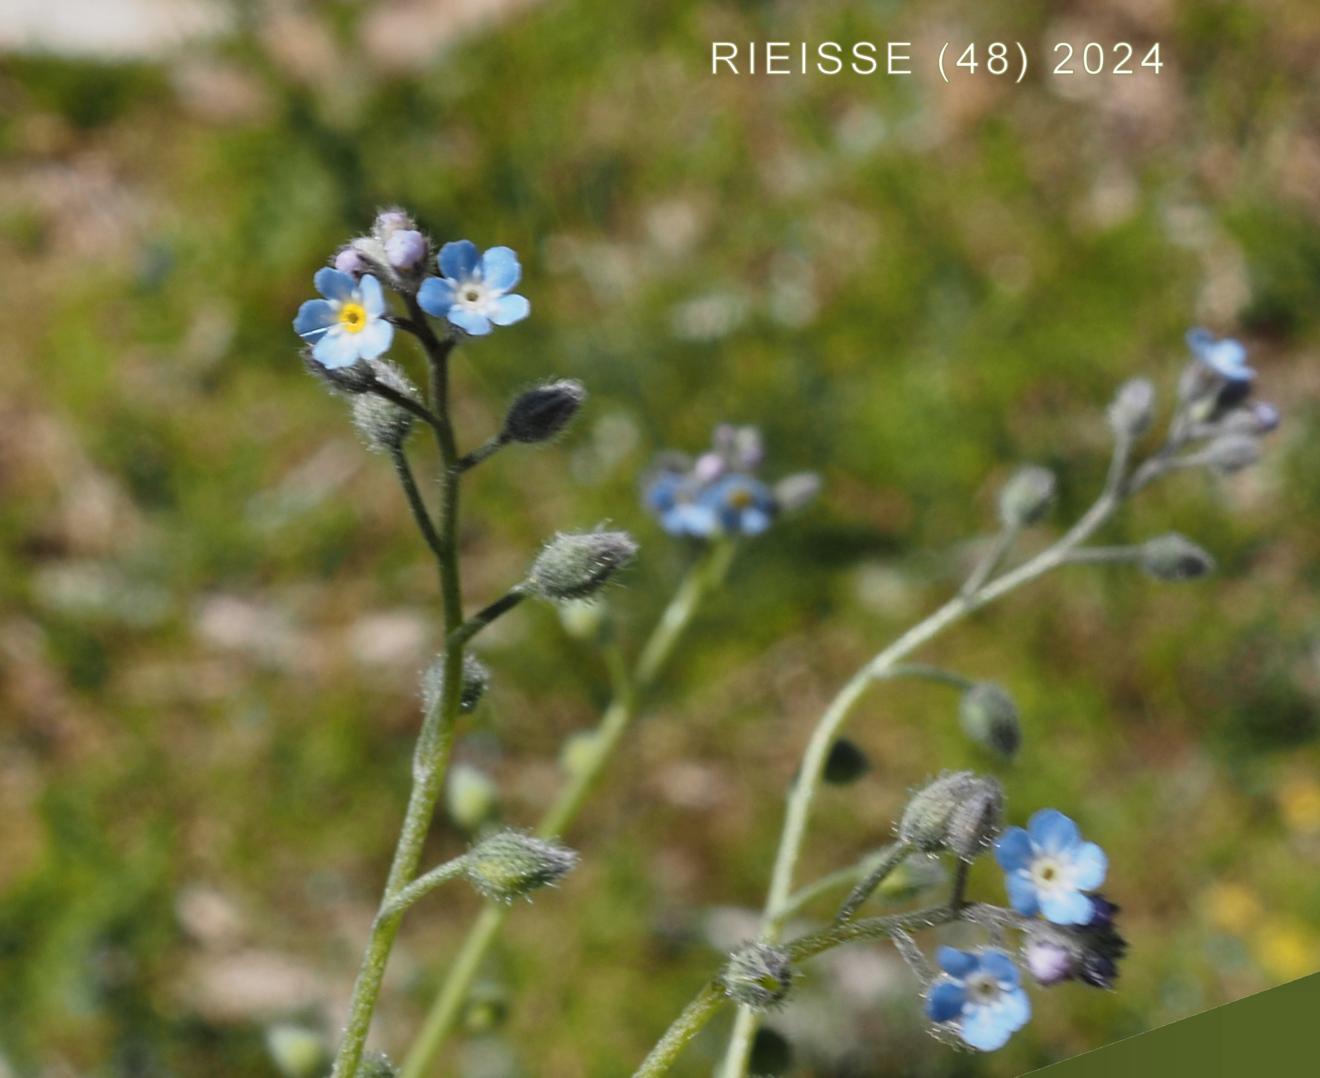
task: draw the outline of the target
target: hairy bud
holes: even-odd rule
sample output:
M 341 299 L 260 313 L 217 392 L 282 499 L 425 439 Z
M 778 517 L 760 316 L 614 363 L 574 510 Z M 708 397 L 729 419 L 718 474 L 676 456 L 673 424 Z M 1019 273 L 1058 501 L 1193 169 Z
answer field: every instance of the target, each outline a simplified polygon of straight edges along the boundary
M 999 833 L 1002 822 L 1004 798 L 1002 789 L 996 780 L 984 777 L 976 777 L 949 818 L 947 830 L 947 848 L 963 861 L 971 861 L 982 853 Z
M 465 873 L 476 890 L 489 899 L 505 902 L 528 895 L 539 888 L 554 884 L 575 867 L 579 859 L 576 852 L 556 842 L 542 839 L 514 830 L 502 830 L 475 844 L 465 857 Z
M 944 849 L 947 842 L 949 822 L 955 810 L 971 787 L 977 777 L 972 771 L 944 773 L 913 795 L 907 804 L 899 824 L 899 837 L 901 841 L 921 851 L 934 852 Z
M 1155 400 L 1155 390 L 1150 380 L 1139 378 L 1126 381 L 1119 389 L 1109 407 L 1107 413 L 1110 426 L 1122 438 L 1135 439 L 1146 433 L 1152 422 Z
M 1021 737 L 1018 711 L 1011 697 L 999 686 L 989 682 L 978 682 L 964 692 L 960 700 L 959 709 L 960 725 L 969 738 L 977 744 L 1006 759 L 1011 759 L 1019 748 Z
M 948 849 L 961 858 L 969 860 L 978 855 L 998 832 L 1002 817 L 1003 791 L 995 780 L 966 771 L 943 774 L 912 796 L 899 823 L 899 840 L 921 851 L 932 852 Z
M 576 534 L 560 533 L 548 542 L 530 568 L 526 583 L 535 594 L 552 601 L 584 599 L 596 594 L 615 573 L 634 558 L 638 546 L 626 532 L 591 532 Z
M 349 244 L 342 247 L 337 251 L 332 261 L 333 268 L 339 271 L 353 276 L 357 278 L 371 271 L 371 267 L 363 256 L 353 245 Z
M 824 766 L 823 775 L 826 782 L 835 785 L 848 785 L 862 777 L 870 768 L 869 760 L 863 750 L 852 741 L 840 738 L 831 747 Z
M 373 392 L 367 392 L 354 397 L 352 401 L 352 420 L 369 451 L 382 453 L 398 453 L 414 427 L 414 416 L 409 411 Z M 391 362 L 382 360 L 371 360 L 366 362 L 374 375 L 374 383 L 382 384 L 415 401 L 420 400 L 418 391 L 400 368 Z
M 311 349 L 305 349 L 302 356 L 306 370 L 332 391 L 352 395 L 362 394 L 370 391 L 376 381 L 376 372 L 367 362 L 361 361 L 345 367 L 335 368 L 327 368 L 315 359 Z
M 488 688 L 490 679 L 489 669 L 472 654 L 464 654 L 462 685 L 460 697 L 460 711 L 467 713 L 474 710 Z M 438 705 L 442 692 L 444 680 L 444 656 L 437 656 L 422 674 L 421 691 L 424 710 L 429 713 Z
M 1047 469 L 1036 465 L 1028 465 L 1020 469 L 1006 484 L 1000 494 L 999 507 L 1001 521 L 1007 527 L 1020 528 L 1036 523 L 1044 517 L 1051 507 L 1055 495 L 1056 485 L 1054 474 Z
M 1159 580 L 1176 582 L 1200 578 L 1215 570 L 1215 562 L 1211 555 L 1199 546 L 1177 533 L 1170 533 L 1148 540 L 1140 546 L 1140 565 L 1150 575 Z
M 1214 439 L 1200 455 L 1200 459 L 1210 468 L 1222 474 L 1230 474 L 1247 468 L 1257 463 L 1262 455 L 1258 439 L 1253 435 L 1241 433 L 1227 433 Z
M 566 428 L 586 399 L 587 393 L 582 383 L 575 380 L 558 380 L 525 391 L 515 399 L 505 418 L 502 434 L 504 440 L 530 444 L 552 439 Z
M 410 228 L 394 230 L 384 242 L 384 250 L 389 266 L 400 274 L 406 276 L 418 273 L 423 268 L 428 252 L 428 244 L 421 232 Z
M 472 765 L 459 763 L 450 770 L 445 789 L 446 807 L 450 816 L 456 824 L 468 831 L 476 831 L 496 814 L 498 807 L 498 792 L 495 784 L 487 774 Z
M 792 985 L 793 971 L 786 952 L 779 948 L 763 942 L 751 942 L 732 953 L 720 975 L 720 981 L 727 996 L 737 1003 L 755 1011 L 764 1011 L 781 1003 L 787 995 Z
M 401 231 L 416 230 L 415 220 L 404 210 L 398 206 L 386 208 L 378 213 L 373 223 L 372 234 L 375 239 L 382 244 L 387 244 L 393 235 Z

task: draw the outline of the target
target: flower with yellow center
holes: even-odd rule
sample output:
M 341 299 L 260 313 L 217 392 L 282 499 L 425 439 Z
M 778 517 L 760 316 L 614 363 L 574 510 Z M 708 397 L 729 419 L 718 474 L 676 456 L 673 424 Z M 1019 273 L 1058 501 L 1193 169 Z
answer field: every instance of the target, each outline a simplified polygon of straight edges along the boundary
M 347 367 L 360 361 L 377 358 L 387 350 L 392 340 L 393 326 L 386 318 L 386 304 L 381 286 L 375 277 L 369 274 L 356 281 L 350 274 L 328 267 L 317 272 L 314 284 L 325 298 L 305 301 L 294 321 L 294 329 L 304 339 L 312 343 L 314 360 L 329 369 Z

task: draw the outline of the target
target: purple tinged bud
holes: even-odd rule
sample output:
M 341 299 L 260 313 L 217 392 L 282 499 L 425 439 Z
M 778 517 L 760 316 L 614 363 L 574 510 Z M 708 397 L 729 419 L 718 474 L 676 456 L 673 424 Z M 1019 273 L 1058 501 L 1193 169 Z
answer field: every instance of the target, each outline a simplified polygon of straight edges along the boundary
M 1042 986 L 1051 986 L 1073 978 L 1075 971 L 1075 958 L 1068 948 L 1047 940 L 1033 939 L 1027 943 L 1023 953 L 1025 963 L 1032 977 Z
M 333 268 L 341 272 L 349 274 L 357 278 L 368 272 L 370 268 L 359 252 L 351 245 L 346 245 L 337 252 L 333 261 Z
M 708 452 L 699 457 L 693 469 L 693 476 L 700 483 L 711 483 L 722 475 L 727 465 L 722 455 L 716 452 Z
M 401 209 L 394 207 L 380 212 L 375 219 L 372 230 L 378 240 L 383 243 L 387 243 L 392 234 L 401 230 L 411 230 L 415 228 L 415 224 L 411 216 Z
M 386 256 L 391 267 L 399 273 L 407 274 L 417 271 L 425 261 L 427 253 L 427 243 L 425 237 L 416 229 L 399 229 L 392 232 L 384 242 Z

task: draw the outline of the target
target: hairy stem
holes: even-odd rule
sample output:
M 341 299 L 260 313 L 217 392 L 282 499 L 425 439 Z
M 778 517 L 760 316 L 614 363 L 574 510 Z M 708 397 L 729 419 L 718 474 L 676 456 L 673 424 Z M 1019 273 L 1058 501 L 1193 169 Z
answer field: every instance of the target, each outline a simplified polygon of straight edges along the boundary
M 962 591 L 866 663 L 842 688 L 819 720 L 808 741 L 795 785 L 791 788 L 781 838 L 762 915 L 761 937 L 773 942 L 780 932 L 811 810 L 828 753 L 845 721 L 870 684 L 891 674 L 902 660 L 965 616 L 1067 562 L 1069 555 L 1109 519 L 1124 497 L 1130 442 L 1122 437 L 1116 443 L 1105 486 L 1096 501 L 1059 540 L 1023 564 L 979 585 L 975 591 Z M 743 1078 L 758 1020 L 755 1013 L 742 1007 L 734 1028 L 721 1072 L 724 1078 Z
M 617 676 L 614 696 L 593 734 L 590 753 L 541 818 L 535 831 L 542 837 L 560 837 L 576 817 L 636 715 L 641 694 L 652 685 L 707 595 L 725 578 L 737 547 L 731 542 L 721 542 L 710 547 L 690 569 L 644 645 L 632 675 Z M 433 1073 L 437 1056 L 453 1026 L 483 960 L 496 939 L 511 909 L 492 903 L 483 910 L 464 941 L 404 1061 L 401 1078 L 425 1078 Z
M 415 878 L 437 799 L 441 791 L 461 699 L 463 642 L 450 639 L 463 620 L 456 537 L 459 506 L 459 474 L 454 466 L 458 458 L 448 402 L 448 357 L 455 342 L 437 338 L 411 295 L 404 295 L 414 322 L 408 326 L 424 347 L 430 367 L 430 402 L 441 466 L 439 524 L 435 532 L 435 553 L 440 572 L 441 612 L 446 641 L 443 652 L 444 676 L 441 691 L 433 707 L 427 711 L 414 751 L 412 788 L 377 916 L 371 929 L 365 955 L 354 986 L 346 1029 L 334 1062 L 331 1078 L 355 1078 L 361 1062 L 389 956 L 404 910 L 393 903 Z

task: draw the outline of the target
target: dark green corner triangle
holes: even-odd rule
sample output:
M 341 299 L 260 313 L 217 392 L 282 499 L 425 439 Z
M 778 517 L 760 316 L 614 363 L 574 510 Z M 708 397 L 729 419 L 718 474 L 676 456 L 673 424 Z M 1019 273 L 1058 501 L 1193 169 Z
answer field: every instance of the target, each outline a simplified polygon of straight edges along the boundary
M 1184 1074 L 1201 1078 L 1267 1078 L 1320 1073 L 1320 977 L 1318 973 L 1030 1073 L 1041 1078 L 1181 1078 Z

